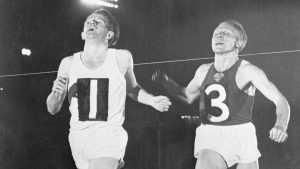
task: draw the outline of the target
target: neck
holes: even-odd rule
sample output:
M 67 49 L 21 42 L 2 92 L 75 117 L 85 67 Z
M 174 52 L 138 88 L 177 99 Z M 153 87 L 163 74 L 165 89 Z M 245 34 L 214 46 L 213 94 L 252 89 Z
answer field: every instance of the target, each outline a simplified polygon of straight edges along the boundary
M 86 59 L 91 58 L 95 58 L 102 59 L 100 58 L 104 59 L 106 55 L 106 51 L 108 50 L 108 46 L 109 45 L 105 44 L 99 42 L 91 41 L 86 41 L 84 47 L 83 54 Z
M 220 53 L 215 53 L 214 65 L 216 69 L 218 72 L 222 72 L 228 69 L 233 65 L 235 64 L 235 63 L 238 59 L 238 53 L 237 51 L 234 51 L 226 53 L 218 54 Z

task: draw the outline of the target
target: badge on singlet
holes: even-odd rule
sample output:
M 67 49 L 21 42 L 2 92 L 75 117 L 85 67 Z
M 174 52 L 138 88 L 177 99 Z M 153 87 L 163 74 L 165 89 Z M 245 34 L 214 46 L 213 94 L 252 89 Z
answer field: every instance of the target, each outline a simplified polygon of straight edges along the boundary
M 77 97 L 78 103 L 78 107 L 79 121 L 107 121 L 108 115 L 108 99 L 109 79 L 107 78 L 79 78 L 81 79 L 77 79 L 77 83 L 74 83 L 71 87 L 69 91 L 69 94 L 73 97 Z
M 229 118 L 229 113 L 227 87 L 226 85 L 216 84 L 210 84 L 205 87 L 200 101 L 200 117 L 204 123 L 217 123 L 225 121 Z

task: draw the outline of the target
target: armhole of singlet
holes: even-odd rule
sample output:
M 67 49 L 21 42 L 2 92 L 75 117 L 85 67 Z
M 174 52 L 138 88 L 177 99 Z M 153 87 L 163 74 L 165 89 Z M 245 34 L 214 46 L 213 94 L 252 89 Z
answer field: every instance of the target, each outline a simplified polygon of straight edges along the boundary
M 73 57 L 70 63 L 70 64 L 67 74 L 68 72 L 68 76 L 69 80 L 70 78 L 71 73 L 70 73 L 73 69 L 73 68 L 76 63 L 76 59 L 78 64 L 78 58 L 80 62 L 80 58 L 81 52 L 76 52 L 78 53 L 75 53 L 71 56 L 68 57 Z M 68 89 L 69 91 L 69 87 L 68 85 Z
M 73 56 L 73 57 L 71 61 L 69 69 L 68 74 L 70 74 L 70 72 L 76 63 L 77 64 L 78 64 L 79 67 L 81 64 L 81 57 L 80 59 L 82 52 L 76 52 L 78 53 L 74 53 Z
M 239 87 L 236 80 L 237 72 L 240 67 L 245 60 L 244 59 L 240 59 L 240 62 L 236 69 L 235 76 L 234 77 L 235 87 L 245 94 L 249 96 L 253 96 L 251 95 L 249 95 L 249 94 L 245 92 L 245 90 L 249 90 L 249 89 L 252 85 L 251 81 L 250 83 L 249 81 L 243 88 L 239 88 Z M 254 92 L 255 94 L 255 91 Z
M 117 49 L 111 49 L 113 50 L 112 55 L 114 58 L 115 65 L 117 70 L 118 70 L 119 75 L 122 77 L 124 77 L 125 73 L 126 73 L 125 71 L 124 75 L 122 73 L 120 69 L 119 64 L 117 58 Z
M 213 67 L 213 61 L 212 63 L 208 63 L 208 70 L 207 70 L 204 78 L 200 87 L 201 88 L 202 86 L 204 89 L 204 86 L 203 86 L 205 81 L 207 80 L 209 75 L 210 71 L 212 71 Z M 200 83 L 200 82 L 199 81 L 199 83 Z

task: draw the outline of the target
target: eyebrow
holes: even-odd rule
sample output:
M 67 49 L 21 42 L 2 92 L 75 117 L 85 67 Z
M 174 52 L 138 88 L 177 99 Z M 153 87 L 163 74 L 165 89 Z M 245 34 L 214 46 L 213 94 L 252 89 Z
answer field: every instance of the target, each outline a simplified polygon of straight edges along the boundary
M 104 25 L 105 25 L 105 20 L 104 22 L 103 18 L 94 17 L 92 18 L 87 18 L 84 23 L 86 24 L 86 22 L 93 20 L 95 20 L 100 23 Z
M 217 30 L 220 30 L 221 29 L 221 31 L 224 31 L 222 32 L 227 31 L 228 31 L 234 34 L 235 31 L 229 28 L 223 27 L 221 27 L 223 28 L 217 28 L 214 32 Z

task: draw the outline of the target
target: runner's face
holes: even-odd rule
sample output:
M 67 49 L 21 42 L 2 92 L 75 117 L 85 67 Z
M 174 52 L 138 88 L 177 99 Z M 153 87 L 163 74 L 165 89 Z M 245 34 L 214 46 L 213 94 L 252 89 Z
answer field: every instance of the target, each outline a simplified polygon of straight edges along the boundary
M 237 40 L 238 42 L 238 37 L 239 33 L 235 28 L 230 25 L 226 23 L 221 23 L 215 30 L 212 37 L 212 48 L 215 53 L 217 53 L 221 54 L 231 52 L 238 49 L 236 46 Z
M 83 33 L 85 37 L 85 39 L 90 39 L 99 38 L 105 38 L 106 35 L 108 31 L 105 26 L 105 21 L 104 23 L 103 18 L 101 15 L 95 14 L 91 14 L 87 19 L 84 24 L 84 28 Z

